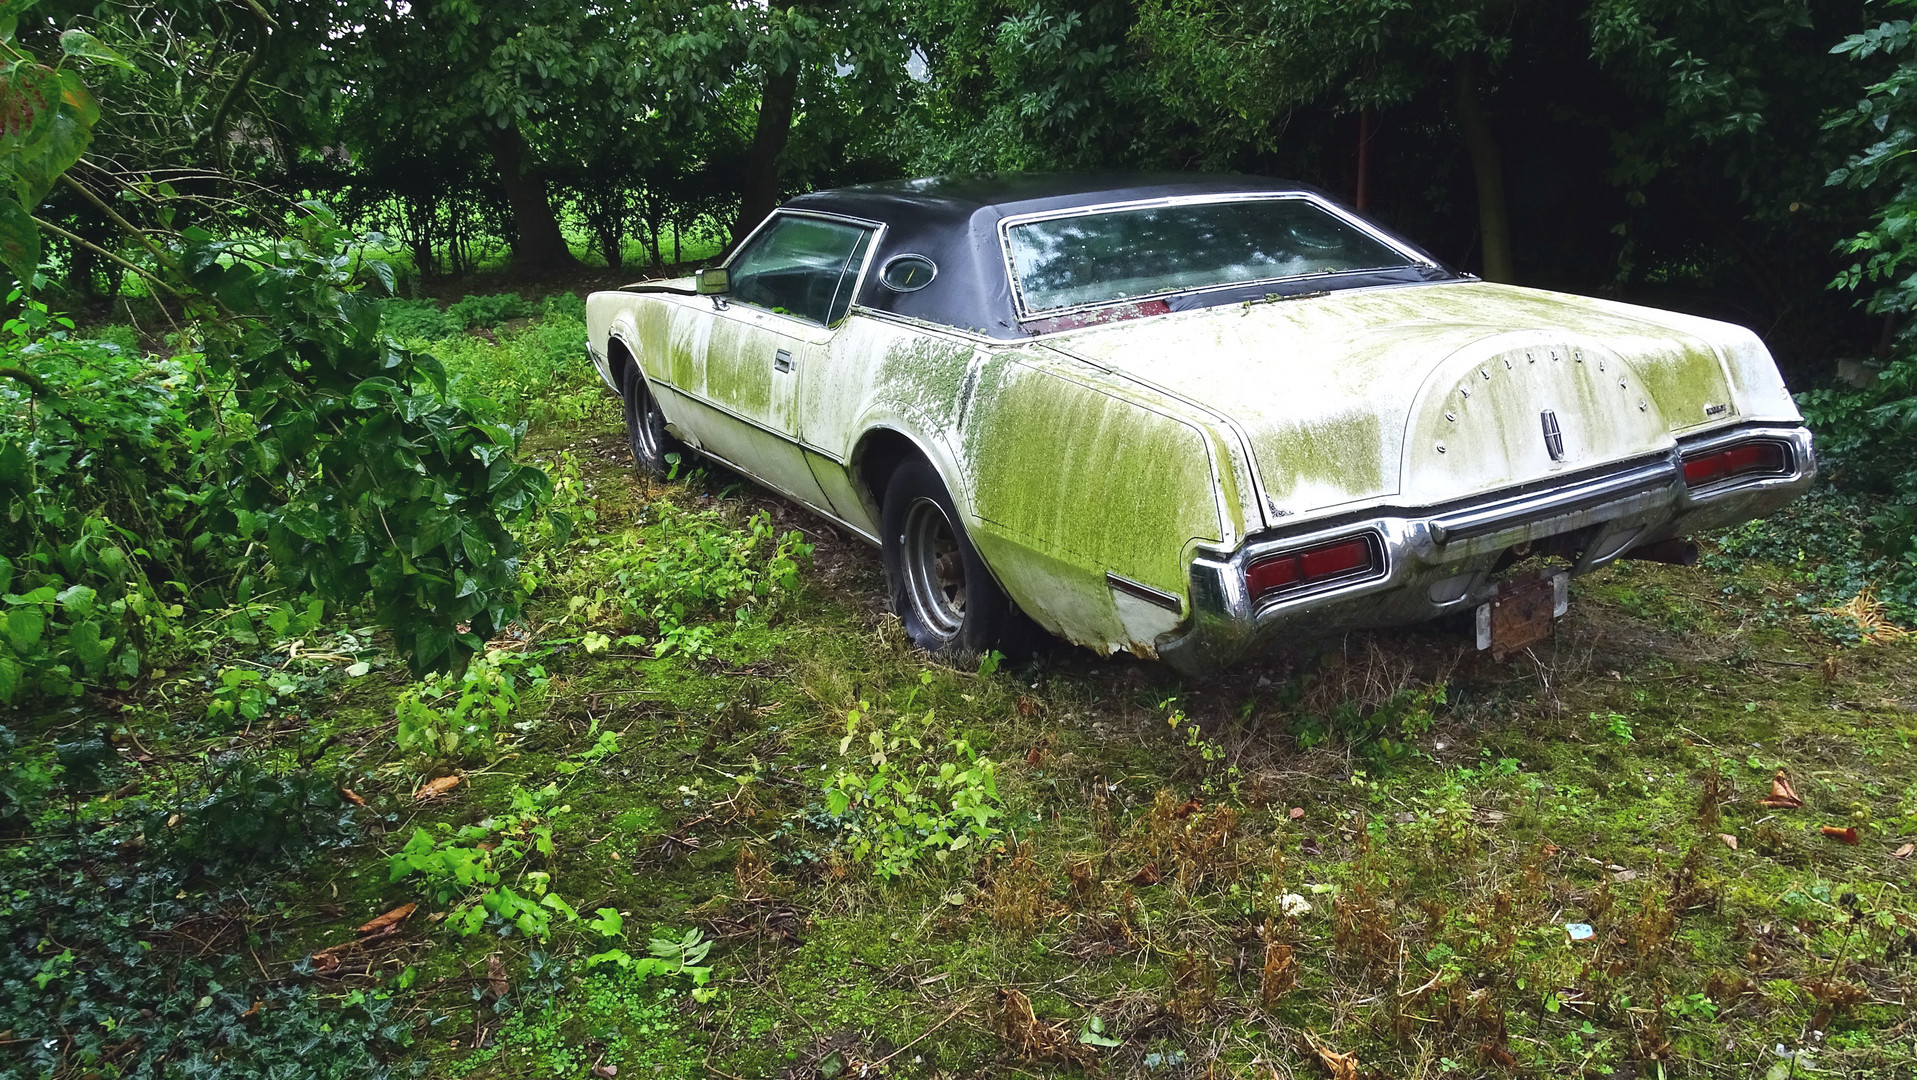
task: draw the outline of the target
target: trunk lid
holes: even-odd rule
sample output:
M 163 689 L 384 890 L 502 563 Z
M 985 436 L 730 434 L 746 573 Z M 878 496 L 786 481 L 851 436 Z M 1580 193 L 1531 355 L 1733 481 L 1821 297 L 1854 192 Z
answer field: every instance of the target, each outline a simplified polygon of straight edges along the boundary
M 1208 309 L 1094 327 L 1046 338 L 1046 345 L 1181 398 L 1235 426 L 1252 454 L 1263 499 L 1247 520 L 1316 514 L 1346 505 L 1387 499 L 1403 506 L 1429 505 L 1666 450 L 1679 432 L 1736 419 L 1723 355 L 1701 330 L 1714 324 L 1600 300 L 1476 282 L 1343 292 Z

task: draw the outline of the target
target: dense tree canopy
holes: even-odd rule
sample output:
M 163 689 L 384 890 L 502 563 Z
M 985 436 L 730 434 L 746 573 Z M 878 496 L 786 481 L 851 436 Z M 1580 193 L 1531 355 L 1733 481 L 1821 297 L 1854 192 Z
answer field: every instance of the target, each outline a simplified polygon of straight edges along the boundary
M 1838 241 L 1865 228 L 1882 193 L 1825 179 L 1863 146 L 1854 125 L 1828 125 L 1892 68 L 1893 47 L 1837 48 L 1897 14 L 1896 5 L 1844 0 L 1436 0 L 1139 0 L 934 0 L 904 7 L 875 0 L 808 0 L 788 7 L 691 0 L 581 5 L 542 0 L 201 0 L 172 4 L 63 0 L 29 12 L 23 42 L 82 26 L 129 60 L 93 82 L 104 109 L 83 177 L 147 177 L 249 201 L 264 188 L 315 193 L 403 244 L 420 276 L 463 275 L 508 248 L 520 273 L 541 274 L 588 263 L 670 262 L 686 236 L 729 237 L 752 225 L 785 194 L 822 185 L 952 170 L 1062 168 L 1226 169 L 1291 176 L 1363 206 L 1449 260 L 1493 278 L 1632 298 L 1734 319 L 1758 328 L 1794 373 L 1823 376 L 1836 358 L 1889 355 L 1895 308 L 1867 311 L 1828 285 L 1849 262 Z M 117 291 L 120 271 L 95 251 L 56 235 L 51 250 L 69 288 L 85 296 Z M 110 225 L 76 192 L 60 190 L 46 207 L 69 235 L 111 245 Z

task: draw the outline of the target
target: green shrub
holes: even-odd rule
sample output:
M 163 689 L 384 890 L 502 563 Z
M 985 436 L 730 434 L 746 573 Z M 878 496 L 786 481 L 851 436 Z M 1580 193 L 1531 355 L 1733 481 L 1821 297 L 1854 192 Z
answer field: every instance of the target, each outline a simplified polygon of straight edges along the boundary
M 572 922 L 580 917 L 570 904 L 549 889 L 550 875 L 526 865 L 536 857 L 550 858 L 554 855 L 553 820 L 570 812 L 570 806 L 551 806 L 560 796 L 555 784 L 536 790 L 514 789 L 511 810 L 456 829 L 448 823 L 438 823 L 433 831 L 417 827 L 406 845 L 390 858 L 390 881 L 417 878 L 422 895 L 438 904 L 457 902 L 448 923 L 463 934 L 478 933 L 490 920 L 539 941 L 550 937 L 552 917 L 557 914 Z
M 225 492 L 206 456 L 193 451 L 230 420 L 191 387 L 190 358 L 155 362 L 103 342 L 69 339 L 67 320 L 50 318 L 43 306 L 31 302 L 0 331 L 0 365 L 31 373 L 33 378 L 0 380 L 0 620 L 0 703 L 25 693 L 76 694 L 87 684 L 123 682 L 137 675 L 147 650 L 177 639 L 186 587 L 172 583 L 206 580 L 236 556 L 231 530 L 209 527 L 224 509 Z
M 113 346 L 126 354 L 138 356 L 143 351 L 137 332 L 130 326 L 119 324 L 106 324 L 94 327 L 79 336 Z
M 715 650 L 725 633 L 712 619 L 729 615 L 735 624 L 746 622 L 756 610 L 769 609 L 798 589 L 800 564 L 811 555 L 811 547 L 796 530 L 778 534 L 766 512 L 753 515 L 742 530 L 712 511 L 688 511 L 660 501 L 647 507 L 651 519 L 638 535 L 610 554 L 606 567 L 617 589 L 612 594 L 601 588 L 590 597 L 576 596 L 570 601 L 572 613 L 592 623 L 604 617 L 604 608 L 616 603 L 628 627 L 643 631 L 632 638 L 634 644 L 651 643 L 659 656 L 677 652 L 697 657 Z
M 996 769 L 990 758 L 978 756 L 966 741 L 956 738 L 947 745 L 950 757 L 942 757 L 917 736 L 890 731 L 872 722 L 863 705 L 849 714 L 839 753 L 846 760 L 822 786 L 827 814 L 837 819 L 842 842 L 855 860 L 870 861 L 877 875 L 890 879 L 903 875 L 928 856 L 940 862 L 976 844 L 980 850 L 997 842 L 1002 832 L 994 822 L 1004 814 L 996 786 Z M 866 745 L 856 754 L 850 753 L 863 725 Z M 928 711 L 921 727 L 929 732 L 934 717 Z
M 522 667 L 531 687 L 543 687 L 546 681 L 544 667 L 529 663 L 522 654 L 493 651 L 473 663 L 457 676 L 444 672 L 400 693 L 396 706 L 396 738 L 399 750 L 434 755 L 454 755 L 463 748 L 496 744 L 520 698 L 520 677 L 514 673 Z
M 463 319 L 448 314 L 437 301 L 429 299 L 412 299 L 390 298 L 380 302 L 383 326 L 390 335 L 401 341 L 428 341 L 453 335 L 466 329 Z
M 464 334 L 432 342 L 428 347 L 445 367 L 453 392 L 467 398 L 481 398 L 496 404 L 505 415 L 536 424 L 578 421 L 606 398 L 585 350 L 586 330 L 583 319 L 557 311 L 526 327 L 501 334 L 497 343 Z
M 530 316 L 538 310 L 536 306 L 514 292 L 485 295 L 468 295 L 447 308 L 446 315 L 457 322 L 460 327 L 496 327 L 510 320 Z

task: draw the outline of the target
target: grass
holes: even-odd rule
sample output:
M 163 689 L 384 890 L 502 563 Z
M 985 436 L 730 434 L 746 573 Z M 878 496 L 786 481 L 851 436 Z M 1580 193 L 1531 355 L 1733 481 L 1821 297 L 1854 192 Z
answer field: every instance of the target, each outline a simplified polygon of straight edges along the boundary
M 392 739 L 399 664 L 343 676 L 365 648 L 306 663 L 325 672 L 300 708 L 333 737 L 325 759 L 363 800 L 365 839 L 285 884 L 284 943 L 261 963 L 337 996 L 383 988 L 405 1007 L 425 1074 L 445 1077 L 1234 1076 L 1908 1077 L 1917 1067 L 1910 998 L 1917 975 L 1917 908 L 1902 847 L 1917 836 L 1917 646 L 1869 642 L 1794 604 L 1802 568 L 1724 559 L 1708 570 L 1631 563 L 1581 580 L 1555 641 L 1498 664 L 1449 631 L 1425 627 L 1301 643 L 1208 680 L 1185 681 L 1158 665 L 1061 648 L 1037 661 L 960 670 L 928 663 L 885 612 L 877 556 L 773 498 L 713 470 L 670 485 L 638 479 L 627 466 L 617 407 L 583 376 L 555 395 L 537 389 L 562 368 L 532 326 L 444 350 L 455 377 L 524 394 L 535 456 L 553 466 L 577 534 L 541 546 L 526 568 L 539 585 L 529 625 L 496 643 L 541 667 L 500 725 L 449 754 L 401 753 Z M 547 888 L 580 913 L 539 941 L 499 919 L 465 937 L 413 880 L 391 881 L 387 861 L 417 829 L 496 822 L 518 791 L 552 786 L 549 845 L 505 866 L 509 886 Z M 882 877 L 883 859 L 856 842 L 893 803 L 834 803 L 826 788 L 843 771 L 892 777 L 895 802 L 944 829 L 958 788 L 919 780 L 990 759 L 994 790 L 964 789 L 987 814 L 966 844 L 925 844 Z M 422 904 L 406 933 L 367 951 L 355 972 L 329 980 L 289 966 L 404 901 Z M 696 928 L 709 942 L 710 983 L 588 959 L 614 947 L 634 957 Z M 802 570 L 790 584 L 736 577 L 788 530 L 803 530 Z M 189 687 L 141 705 L 152 726 L 179 730 L 204 707 Z M 707 630 L 698 647 L 661 650 L 673 623 Z M 1764 807 L 1780 769 L 1804 805 Z M 431 802 L 413 792 L 443 775 L 462 782 Z M 670 554 L 672 574 L 639 571 Z M 1857 845 L 1823 835 L 1855 826 Z

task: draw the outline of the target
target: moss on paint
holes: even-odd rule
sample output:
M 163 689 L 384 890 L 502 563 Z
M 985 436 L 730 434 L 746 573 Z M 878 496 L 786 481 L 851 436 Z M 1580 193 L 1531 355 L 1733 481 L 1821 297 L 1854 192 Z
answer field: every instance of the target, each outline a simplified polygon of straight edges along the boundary
M 1183 550 L 1192 539 L 1217 540 L 1220 530 L 1210 459 L 1204 439 L 1194 426 L 1022 362 L 991 366 L 981 381 L 975 423 L 966 433 L 966 450 L 976 475 L 976 509 L 979 515 L 1032 540 L 1083 557 L 1100 572 L 1109 569 L 1170 592 L 1185 592 Z
M 1396 482 L 1396 461 L 1387 461 L 1397 442 L 1395 433 L 1388 436 L 1378 412 L 1353 410 L 1312 423 L 1296 424 L 1261 432 L 1260 443 L 1264 485 L 1270 496 L 1281 504 L 1291 502 L 1305 492 L 1331 491 L 1363 493 L 1389 491 Z

